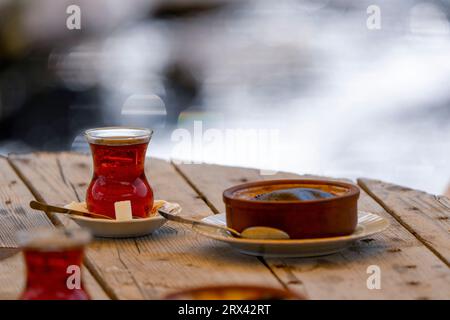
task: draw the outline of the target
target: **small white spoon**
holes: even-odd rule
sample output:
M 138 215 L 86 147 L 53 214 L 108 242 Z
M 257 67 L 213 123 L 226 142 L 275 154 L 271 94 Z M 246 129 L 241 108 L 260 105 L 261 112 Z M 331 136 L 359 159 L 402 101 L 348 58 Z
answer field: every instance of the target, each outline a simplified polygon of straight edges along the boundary
M 188 224 L 192 226 L 199 225 L 222 230 L 230 233 L 234 236 L 239 238 L 258 239 L 268 239 L 273 240 L 290 239 L 289 235 L 285 232 L 279 229 L 268 227 L 260 226 L 250 227 L 246 229 L 241 233 L 231 228 L 224 226 L 220 226 L 193 219 L 187 218 L 172 214 L 162 209 L 157 210 L 160 214 L 160 215 L 169 220 L 181 223 Z

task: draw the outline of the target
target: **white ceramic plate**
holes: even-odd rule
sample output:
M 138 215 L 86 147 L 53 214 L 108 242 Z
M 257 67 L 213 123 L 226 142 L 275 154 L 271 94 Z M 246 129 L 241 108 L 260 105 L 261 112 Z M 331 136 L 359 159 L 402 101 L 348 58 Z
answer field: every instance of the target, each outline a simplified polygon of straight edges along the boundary
M 276 257 L 308 257 L 326 255 L 338 252 L 349 246 L 353 241 L 364 238 L 384 230 L 389 226 L 389 221 L 382 217 L 372 213 L 363 211 L 359 211 L 358 216 L 358 224 L 354 233 L 350 235 L 346 236 L 324 238 L 306 239 L 280 240 L 261 240 L 236 238 L 230 235 L 228 232 L 202 226 L 196 225 L 192 228 L 197 232 L 205 236 L 228 244 L 242 253 L 255 256 Z M 223 213 L 207 217 L 201 220 L 206 222 L 218 225 L 226 225 L 226 215 Z
M 76 222 L 80 226 L 89 230 L 94 236 L 110 238 L 122 238 L 143 236 L 150 234 L 165 224 L 167 220 L 156 212 L 156 215 L 146 218 L 136 219 L 124 221 L 101 219 L 82 216 L 70 215 L 70 218 Z M 175 203 L 167 203 L 163 206 L 170 206 L 169 212 L 176 214 L 181 212 L 181 207 Z

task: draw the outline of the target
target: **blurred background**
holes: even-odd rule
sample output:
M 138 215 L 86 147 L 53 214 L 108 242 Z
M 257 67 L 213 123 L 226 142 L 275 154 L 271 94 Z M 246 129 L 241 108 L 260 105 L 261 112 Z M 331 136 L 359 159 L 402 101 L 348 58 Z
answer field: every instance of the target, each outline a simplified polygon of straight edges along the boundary
M 0 0 L 0 154 L 41 150 L 89 150 L 81 134 L 86 128 L 117 125 L 153 127 L 155 133 L 148 152 L 151 156 L 287 171 L 353 178 L 362 176 L 381 179 L 438 194 L 444 193 L 450 180 L 450 1 L 382 0 L 313 0 L 309 1 L 227 0 Z M 80 29 L 68 29 L 66 23 L 71 14 L 66 12 L 68 5 L 78 5 L 81 11 Z M 371 14 L 366 11 L 371 4 L 380 7 L 380 29 L 368 29 L 367 22 Z M 180 137 L 189 132 L 196 147 L 180 147 Z

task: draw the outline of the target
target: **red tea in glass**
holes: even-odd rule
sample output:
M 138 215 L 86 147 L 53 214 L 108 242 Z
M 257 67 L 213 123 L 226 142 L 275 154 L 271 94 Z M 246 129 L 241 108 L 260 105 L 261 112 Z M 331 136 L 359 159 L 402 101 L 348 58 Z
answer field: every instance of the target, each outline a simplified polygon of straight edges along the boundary
M 150 129 L 138 128 L 110 127 L 86 130 L 85 135 L 90 145 L 93 158 L 93 177 L 86 194 L 87 207 L 89 211 L 115 218 L 115 202 L 129 201 L 133 217 L 148 218 L 153 206 L 153 191 L 147 180 L 144 170 L 145 155 L 152 133 Z
M 81 279 L 81 269 L 84 247 L 91 239 L 90 235 L 87 231 L 80 229 L 71 231 L 54 228 L 47 228 L 19 232 L 19 240 L 23 249 L 27 272 L 26 279 L 26 286 L 22 294 L 21 299 L 26 300 L 90 300 L 89 296 L 83 287 L 83 283 Z

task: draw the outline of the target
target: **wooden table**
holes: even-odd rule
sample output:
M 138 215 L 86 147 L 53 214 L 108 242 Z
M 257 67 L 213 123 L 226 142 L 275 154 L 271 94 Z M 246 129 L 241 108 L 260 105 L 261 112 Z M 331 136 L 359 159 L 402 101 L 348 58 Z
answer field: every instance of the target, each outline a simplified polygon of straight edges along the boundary
M 450 299 L 450 199 L 383 182 L 362 178 L 357 181 L 362 190 L 358 207 L 386 217 L 392 223 L 388 230 L 373 237 L 356 242 L 344 252 L 324 257 L 289 259 L 267 259 L 242 255 L 224 244 L 207 239 L 182 226 L 170 222 L 153 234 L 145 237 L 121 240 L 96 239 L 88 248 L 85 259 L 84 278 L 88 290 L 94 299 L 158 299 L 170 292 L 189 287 L 212 284 L 255 284 L 288 288 L 314 299 Z M 34 153 L 0 158 L 0 298 L 13 299 L 17 297 L 24 283 L 24 265 L 14 237 L 15 231 L 42 225 L 62 224 L 67 226 L 73 223 L 70 219 L 52 214 L 47 215 L 29 208 L 28 203 L 33 198 L 50 203 L 64 204 L 76 199 L 82 200 L 91 175 L 91 160 L 89 155 L 70 153 Z M 261 176 L 258 170 L 210 165 L 178 165 L 158 159 L 148 159 L 146 171 L 157 198 L 180 203 L 184 213 L 198 218 L 224 211 L 221 192 L 229 186 L 253 180 L 299 177 L 293 174 L 281 173 L 271 176 Z M 367 269 L 371 264 L 381 267 L 381 290 L 368 290 L 366 283 L 368 276 Z

